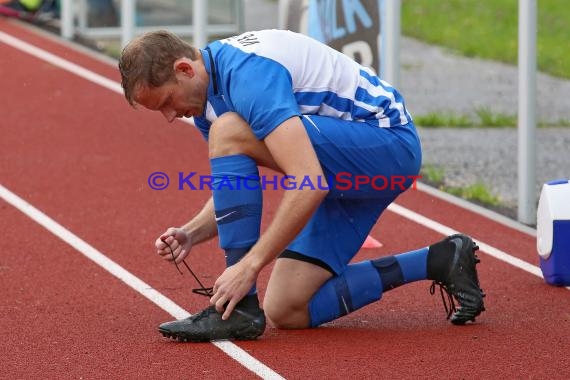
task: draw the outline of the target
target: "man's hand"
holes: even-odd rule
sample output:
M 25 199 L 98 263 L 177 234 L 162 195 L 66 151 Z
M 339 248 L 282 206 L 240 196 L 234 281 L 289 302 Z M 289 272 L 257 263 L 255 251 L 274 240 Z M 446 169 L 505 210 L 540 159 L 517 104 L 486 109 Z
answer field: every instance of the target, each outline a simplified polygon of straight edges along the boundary
M 254 284 L 257 278 L 258 273 L 249 266 L 243 260 L 226 269 L 216 281 L 213 288 L 214 295 L 210 298 L 210 303 L 215 306 L 217 311 L 223 314 L 221 319 L 227 320 L 230 316 L 236 305 L 248 292 Z
M 182 262 L 187 255 L 189 254 L 192 247 L 192 241 L 186 232 L 180 228 L 171 227 L 165 232 L 155 241 L 155 246 L 159 255 L 166 260 L 178 263 Z M 170 246 L 170 249 L 167 247 Z

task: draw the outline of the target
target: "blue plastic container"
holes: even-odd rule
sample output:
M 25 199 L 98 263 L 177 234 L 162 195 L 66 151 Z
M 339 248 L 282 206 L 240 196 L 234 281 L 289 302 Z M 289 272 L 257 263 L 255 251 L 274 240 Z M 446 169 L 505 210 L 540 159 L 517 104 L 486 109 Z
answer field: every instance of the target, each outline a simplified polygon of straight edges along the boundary
M 570 182 L 567 180 L 558 180 L 549 182 L 543 185 L 539 202 L 537 214 L 537 248 L 540 259 L 540 265 L 545 281 L 549 284 L 559 286 L 570 286 Z

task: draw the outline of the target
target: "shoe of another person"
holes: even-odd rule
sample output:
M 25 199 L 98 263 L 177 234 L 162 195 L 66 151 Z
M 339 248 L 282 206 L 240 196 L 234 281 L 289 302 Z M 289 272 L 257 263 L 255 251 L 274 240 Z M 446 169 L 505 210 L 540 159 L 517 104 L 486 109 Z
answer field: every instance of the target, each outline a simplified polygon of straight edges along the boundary
M 222 320 L 222 314 L 216 311 L 215 306 L 210 306 L 202 311 L 185 319 L 164 323 L 159 326 L 159 331 L 163 336 L 185 342 L 207 342 L 219 340 L 254 340 L 264 333 L 266 322 L 265 316 L 263 311 L 260 307 L 257 295 L 251 295 L 245 297 L 237 304 L 229 318 L 226 320 Z
M 447 273 L 444 273 L 442 279 L 434 281 L 430 290 L 433 295 L 436 284 L 441 286 L 442 292 L 442 298 L 451 323 L 458 325 L 463 325 L 469 321 L 474 322 L 476 317 L 480 315 L 485 309 L 483 299 L 486 296 L 480 286 L 478 275 L 476 267 L 480 260 L 475 253 L 479 248 L 468 235 L 457 234 L 448 237 L 436 245 L 440 249 L 445 249 L 449 252 L 454 251 L 450 256 L 451 260 Z M 444 289 L 448 296 L 450 306 L 449 311 L 443 295 Z M 456 308 L 452 298 L 455 298 L 460 305 Z

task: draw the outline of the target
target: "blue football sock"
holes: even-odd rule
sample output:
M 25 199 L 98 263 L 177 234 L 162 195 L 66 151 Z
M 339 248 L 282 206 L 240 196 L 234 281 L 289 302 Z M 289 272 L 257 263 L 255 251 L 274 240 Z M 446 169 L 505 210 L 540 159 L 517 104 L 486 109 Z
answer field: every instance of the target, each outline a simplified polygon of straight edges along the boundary
M 262 192 L 257 165 L 252 159 L 244 155 L 232 155 L 210 159 L 213 182 L 212 183 L 213 198 L 220 246 L 225 252 L 227 266 L 231 266 L 239 261 L 259 239 L 262 209 Z M 254 285 L 248 294 L 256 294 L 256 286 Z
M 246 248 L 229 248 L 225 249 L 225 253 L 226 267 L 230 267 L 240 261 L 245 255 L 249 251 L 250 247 Z M 256 283 L 248 292 L 247 295 L 252 295 L 257 293 Z
M 427 265 L 428 247 L 394 256 L 390 256 L 348 265 L 343 273 L 328 280 L 317 292 L 309 302 L 310 326 L 315 327 L 345 315 L 381 298 L 384 292 L 404 284 L 427 278 Z

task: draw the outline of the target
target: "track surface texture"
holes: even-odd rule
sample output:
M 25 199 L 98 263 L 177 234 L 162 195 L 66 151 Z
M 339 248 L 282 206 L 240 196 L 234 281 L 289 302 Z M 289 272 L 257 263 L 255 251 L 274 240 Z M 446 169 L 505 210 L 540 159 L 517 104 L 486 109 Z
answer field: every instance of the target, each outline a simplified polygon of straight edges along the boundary
M 383 248 L 361 250 L 355 260 L 378 257 L 422 247 L 439 240 L 450 230 L 471 234 L 481 247 L 479 273 L 487 309 L 473 325 L 453 326 L 447 321 L 439 295 L 429 296 L 429 282 L 420 282 L 386 293 L 382 300 L 323 327 L 314 330 L 288 331 L 269 328 L 257 342 L 182 344 L 163 338 L 156 330 L 157 324 L 199 311 L 208 304 L 206 299 L 191 293 L 194 281 L 154 255 L 153 241 L 168 226 L 182 224 L 199 209 L 209 192 L 176 189 L 177 172 L 209 174 L 205 143 L 194 128 L 179 120 L 169 126 L 159 114 L 131 109 L 117 89 L 119 77 L 115 66 L 11 21 L 0 19 L 0 103 L 3 111 L 0 120 L 0 227 L 4 235 L 0 242 L 0 321 L 4 335 L 0 345 L 1 379 L 49 378 L 194 379 L 240 378 L 439 379 L 565 379 L 570 378 L 570 360 L 567 350 L 570 339 L 570 291 L 548 285 L 540 278 L 534 237 L 419 190 L 410 190 L 380 218 L 371 235 L 383 243 Z M 224 267 L 223 256 L 215 241 L 197 248 L 187 261 L 209 286 Z M 21 49 L 23 41 L 107 79 L 113 85 L 104 87 L 97 78 L 93 81 Z M 162 171 L 171 177 L 171 185 L 164 191 L 152 191 L 147 182 L 150 173 Z M 280 193 L 269 191 L 264 194 L 264 228 L 279 202 Z M 92 257 L 107 258 L 124 273 L 103 268 Z M 258 286 L 263 297 L 270 268 L 263 270 Z M 17 209 L 12 194 L 30 204 Z M 86 245 L 67 243 L 61 238 L 72 236 Z M 40 212 L 51 219 L 42 225 Z M 63 228 L 48 230 L 44 224 Z M 132 277 L 142 283 L 132 285 Z

